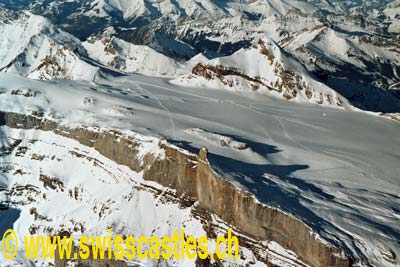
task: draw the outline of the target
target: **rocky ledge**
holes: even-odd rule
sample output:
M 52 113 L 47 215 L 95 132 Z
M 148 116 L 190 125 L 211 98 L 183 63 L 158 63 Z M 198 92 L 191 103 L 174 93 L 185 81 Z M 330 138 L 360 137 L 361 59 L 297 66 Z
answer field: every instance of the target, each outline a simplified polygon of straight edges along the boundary
M 175 190 L 178 197 L 198 202 L 198 208 L 216 215 L 244 235 L 255 240 L 268 240 L 277 242 L 286 249 L 293 251 L 298 255 L 299 259 L 313 267 L 345 267 L 354 265 L 352 259 L 339 249 L 321 240 L 313 233 L 312 229 L 296 218 L 275 208 L 259 203 L 252 194 L 242 191 L 213 171 L 208 162 L 206 149 L 201 149 L 198 155 L 191 154 L 160 140 L 159 147 L 166 152 L 164 157 L 148 154 L 140 157 L 140 141 L 117 130 L 99 131 L 93 128 L 82 127 L 78 128 L 68 128 L 60 125 L 56 122 L 35 116 L 0 112 L 0 125 L 5 125 L 12 128 L 27 129 L 36 129 L 46 131 L 52 131 L 57 134 L 77 140 L 82 144 L 93 148 L 103 155 L 119 164 L 127 166 L 137 172 L 143 172 L 144 179 L 153 181 Z

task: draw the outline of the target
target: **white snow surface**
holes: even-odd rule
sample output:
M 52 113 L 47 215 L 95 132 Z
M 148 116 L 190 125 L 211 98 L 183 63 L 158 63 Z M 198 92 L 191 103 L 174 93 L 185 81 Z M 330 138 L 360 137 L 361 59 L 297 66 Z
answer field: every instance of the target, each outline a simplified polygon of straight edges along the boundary
M 192 17 L 198 19 L 202 19 L 210 17 L 218 18 L 231 17 L 241 15 L 243 11 L 254 13 L 261 13 L 266 16 L 283 15 L 293 8 L 307 9 L 312 11 L 316 9 L 312 5 L 298 1 L 264 0 L 255 0 L 247 1 L 245 5 L 235 0 L 226 1 L 212 0 L 189 1 L 183 0 L 175 0 L 177 1 L 165 0 L 150 1 L 146 0 L 135 0 L 133 5 L 133 0 L 96 0 L 97 9 L 101 10 L 98 15 L 103 16 L 107 14 L 107 10 L 119 10 L 127 20 L 133 20 L 145 15 L 150 16 L 167 15 L 173 18 L 185 17 Z
M 35 130 L 26 130 L 12 129 L 2 126 L 0 130 L 3 147 L 17 139 L 23 141 L 19 145 L 27 149 L 23 154 L 2 157 L 0 167 L 7 165 L 12 166 L 12 173 L 4 172 L 0 175 L 0 184 L 13 188 L 26 188 L 12 197 L 12 208 L 0 211 L 0 231 L 12 226 L 18 235 L 19 244 L 23 244 L 23 236 L 32 235 L 31 229 L 35 229 L 35 235 L 57 235 L 63 231 L 67 231 L 77 240 L 82 236 L 108 236 L 107 229 L 112 228 L 114 237 L 118 235 L 146 236 L 150 237 L 154 235 L 161 238 L 166 235 L 172 236 L 174 232 L 184 228 L 186 234 L 198 237 L 207 235 L 200 220 L 192 215 L 192 207 L 184 208 L 174 202 L 163 200 L 163 194 L 167 194 L 169 190 L 155 183 L 143 180 L 142 174 L 131 171 L 128 167 L 119 165 L 104 157 L 95 150 L 84 146 L 78 142 L 52 133 Z M 1 252 L 0 259 L 0 266 L 51 266 L 51 262 L 40 259 L 36 261 L 26 260 L 24 246 L 20 245 L 15 260 L 6 260 Z M 225 262 L 225 267 L 233 264 L 255 266 L 267 266 L 256 260 L 252 252 L 247 249 L 243 249 L 244 258 Z M 293 252 L 283 250 L 287 254 L 295 256 L 283 260 L 281 266 L 303 266 Z M 180 261 L 173 260 L 165 261 L 163 266 L 194 266 L 194 260 L 185 259 Z M 45 185 L 38 177 L 46 176 L 59 181 L 62 185 L 52 188 Z M 127 263 L 143 266 L 154 266 L 160 262 L 149 259 L 143 260 L 135 259 Z M 278 246 L 271 249 L 271 261 L 279 260 L 282 249 Z M 213 251 L 215 240 L 210 240 L 209 251 Z M 218 224 L 217 217 L 212 223 Z M 221 230 L 221 235 L 227 234 Z M 12 174 L 18 170 L 18 174 Z
M 77 51 L 84 51 L 79 40 L 56 27 L 43 17 L 32 14 L 28 12 L 23 12 L 8 20 L 6 19 L 0 21 L 0 34 L 2 37 L 0 40 L 0 71 L 10 73 L 18 74 L 37 79 L 47 80 L 57 78 L 80 80 L 92 80 L 99 68 L 88 63 L 81 58 Z M 0 15 L 4 17 L 7 11 L 0 9 Z
M 83 43 L 83 45 L 87 51 L 89 56 L 94 59 L 103 64 L 128 73 L 138 73 L 153 76 L 166 76 L 171 77 L 176 75 L 179 69 L 179 64 L 174 60 L 162 54 L 157 52 L 148 46 L 136 45 L 126 42 L 118 38 L 105 36 L 101 39 L 92 38 L 92 41 L 87 41 Z
M 183 69 L 190 70 L 198 63 L 210 66 L 221 66 L 238 70 L 241 73 L 253 78 L 259 79 L 263 83 L 271 88 L 278 88 L 280 84 L 284 84 L 284 78 L 277 68 L 281 68 L 294 73 L 299 77 L 292 80 L 286 77 L 296 90 L 298 94 L 289 101 L 304 102 L 330 106 L 337 108 L 353 108 L 349 102 L 341 95 L 324 84 L 316 80 L 310 74 L 304 67 L 292 58 L 284 54 L 279 46 L 273 41 L 268 38 L 264 37 L 254 41 L 253 47 L 238 50 L 232 55 L 209 60 L 202 55 L 198 55 L 194 57 L 186 63 Z M 263 86 L 243 78 L 236 75 L 230 75 L 224 76 L 224 82 L 217 78 L 207 79 L 201 76 L 189 74 L 186 70 L 186 74 L 180 75 L 178 78 L 170 80 L 172 84 L 183 86 L 197 87 L 252 92 L 252 85 L 258 85 L 257 90 L 264 94 L 268 94 L 281 99 L 289 87 L 285 85 L 282 86 L 283 92 L 272 91 Z M 304 87 L 307 86 L 313 94 L 311 98 L 307 97 Z M 343 103 L 339 107 L 337 104 L 337 98 Z M 302 85 L 303 89 L 297 89 L 298 85 Z M 263 52 L 263 48 L 266 49 L 267 53 Z M 331 100 L 327 100 L 328 95 Z
M 372 265 L 393 267 L 399 266 L 400 218 L 400 194 L 399 166 L 400 152 L 399 123 L 364 112 L 334 109 L 327 107 L 285 101 L 259 93 L 249 94 L 239 91 L 213 90 L 205 88 L 178 87 L 171 84 L 165 79 L 133 75 L 114 77 L 104 75 L 95 77 L 94 82 L 74 81 L 35 81 L 8 74 L 0 74 L 0 106 L 2 111 L 29 113 L 42 110 L 46 117 L 59 120 L 70 126 L 82 125 L 115 128 L 155 137 L 165 137 L 172 143 L 187 150 L 197 152 L 200 147 L 205 146 L 209 148 L 211 163 L 216 171 L 239 187 L 252 193 L 260 202 L 277 207 L 304 221 L 323 239 L 332 243 L 351 253 L 361 261 L 360 266 Z M 247 144 L 248 149 L 241 151 L 218 145 L 215 140 L 226 138 Z M 36 96 L 28 97 L 10 93 L 20 88 Z M 188 129 L 202 129 L 201 134 L 188 134 Z

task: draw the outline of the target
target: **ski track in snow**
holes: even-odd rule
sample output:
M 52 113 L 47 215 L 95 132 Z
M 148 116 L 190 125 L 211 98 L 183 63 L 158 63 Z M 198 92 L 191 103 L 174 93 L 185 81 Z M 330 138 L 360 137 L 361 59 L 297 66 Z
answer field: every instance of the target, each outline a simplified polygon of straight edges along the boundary
M 173 136 L 176 141 L 177 138 L 176 133 L 176 129 L 172 114 L 171 113 L 169 109 L 164 105 L 163 104 L 159 98 L 148 90 L 144 89 L 144 88 L 137 85 L 138 87 L 138 89 L 140 89 L 146 92 L 150 95 L 154 97 L 159 104 L 161 108 L 165 110 L 168 113 L 170 122 L 171 122 L 171 129 L 173 133 Z
M 310 152 L 313 152 L 310 148 L 306 146 L 299 142 L 289 135 L 289 134 L 284 124 L 281 119 L 280 120 L 277 116 L 273 116 L 279 123 L 281 125 L 283 132 L 284 135 L 291 141 L 295 144 L 304 149 Z
M 366 257 L 380 262 L 380 252 L 374 249 L 374 243 L 378 243 L 386 251 L 400 252 L 397 246 L 399 239 L 392 233 L 400 230 L 396 223 L 396 212 L 381 214 L 382 211 L 395 206 L 400 188 L 398 177 L 400 170 L 398 165 L 400 141 L 397 137 L 400 127 L 398 123 L 359 112 L 337 110 L 276 99 L 255 93 L 245 94 L 212 89 L 179 87 L 169 84 L 165 80 L 136 75 L 107 78 L 96 78 L 94 83 L 53 81 L 49 83 L 26 80 L 12 76 L 0 75 L 0 87 L 37 88 L 44 92 L 37 99 L 50 99 L 50 105 L 46 110 L 60 110 L 69 122 L 90 123 L 98 117 L 105 126 L 125 129 L 148 135 L 163 136 L 176 145 L 195 152 L 203 145 L 209 149 L 211 163 L 219 173 L 239 186 L 255 194 L 260 201 L 279 207 L 306 222 L 323 238 L 330 240 L 339 240 L 361 258 Z M 200 128 L 207 133 L 225 136 L 249 145 L 250 149 L 236 150 L 216 145 L 210 141 L 186 134 L 185 129 Z M 8 99 L 4 100 L 0 97 L 0 104 L 7 109 L 28 111 L 31 106 L 30 98 L 23 103 L 20 97 L 12 97 L 13 107 Z M 98 115 L 98 111 L 104 111 L 116 106 L 132 108 L 134 115 L 123 115 L 116 120 L 108 115 Z M 97 100 L 94 106 L 85 106 L 82 114 L 82 99 L 88 96 Z M 64 111 L 56 104 L 68 98 L 70 107 Z M 368 210 L 370 214 L 361 213 L 366 209 L 365 200 L 370 195 L 372 208 Z M 383 225 L 387 225 L 390 232 L 386 233 Z M 367 244 L 363 249 L 361 243 Z M 268 194 L 274 192 L 273 197 Z
M 177 90 L 158 85 L 154 86 L 148 83 L 145 84 L 151 87 L 193 97 L 208 101 L 209 100 L 220 105 L 228 104 L 239 108 L 246 111 L 249 115 L 253 114 L 261 117 L 275 120 L 280 127 L 280 134 L 277 135 L 278 128 L 272 128 L 274 133 L 272 136 L 269 131 L 271 124 L 257 124 L 256 130 L 261 131 L 266 138 L 273 143 L 285 144 L 285 146 L 292 143 L 297 150 L 321 156 L 328 162 L 331 161 L 330 166 L 333 162 L 334 167 L 320 168 L 316 165 L 312 164 L 309 169 L 304 170 L 304 173 L 310 173 L 314 172 L 320 176 L 322 171 L 333 174 L 337 171 L 344 172 L 350 177 L 357 177 L 361 174 L 370 176 L 373 180 L 378 181 L 378 178 L 370 171 L 373 169 L 372 165 L 363 159 L 359 158 L 358 154 L 344 150 L 340 152 L 330 148 L 317 150 L 305 145 L 296 138 L 297 132 L 293 135 L 287 128 L 286 123 L 290 124 L 290 129 L 303 128 L 314 130 L 327 135 L 326 139 L 329 140 L 330 131 L 326 126 L 331 117 L 335 118 L 337 114 L 343 114 L 345 112 L 328 109 L 305 106 L 291 106 L 285 103 L 281 106 L 266 104 L 254 103 L 250 100 L 246 103 L 242 97 L 237 100 L 230 98 L 219 97 L 211 98 L 191 92 L 181 92 L 184 90 Z M 331 233 L 339 240 L 348 239 L 347 245 L 362 258 L 366 257 L 364 253 L 372 253 L 364 251 L 368 248 L 363 248 L 361 244 L 370 241 L 365 241 L 360 237 L 355 238 L 350 227 L 348 230 L 342 223 L 333 221 L 331 225 L 335 225 L 336 229 L 343 232 L 338 234 Z M 214 122 L 221 122 L 226 116 L 205 115 L 197 113 L 190 116 L 208 118 Z M 278 164 L 285 164 L 285 159 L 272 157 L 268 159 L 271 163 Z M 229 124 L 229 119 L 221 124 L 221 128 L 226 128 Z M 282 138 L 275 139 L 280 135 L 284 137 L 290 142 L 281 140 Z M 317 124 L 308 122 L 308 121 L 317 120 Z M 236 132 L 244 132 L 243 129 L 236 129 Z M 320 232 L 324 237 L 324 229 Z M 222 153 L 217 151 L 210 151 L 214 153 Z M 208 128 L 202 124 L 201 128 Z M 321 115 L 327 113 L 326 117 Z M 283 116 L 289 114 L 288 118 Z M 309 116 L 309 112 L 314 113 Z M 207 146 L 204 142 L 202 145 Z M 218 161 L 214 164 L 218 165 Z

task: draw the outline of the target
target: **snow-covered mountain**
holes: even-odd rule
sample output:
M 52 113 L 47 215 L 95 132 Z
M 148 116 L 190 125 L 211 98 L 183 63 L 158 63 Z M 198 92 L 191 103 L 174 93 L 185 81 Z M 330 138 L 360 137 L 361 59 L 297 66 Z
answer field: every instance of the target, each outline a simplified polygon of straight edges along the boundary
M 172 83 L 189 86 L 214 87 L 218 88 L 221 87 L 228 89 L 254 91 L 271 94 L 287 100 L 309 102 L 322 105 L 324 104 L 338 108 L 342 108 L 350 106 L 344 98 L 327 86 L 315 80 L 302 65 L 285 54 L 273 41 L 266 39 L 260 39 L 249 48 L 239 50 L 232 55 L 208 60 L 201 56 L 195 57 L 190 60 L 187 68 L 192 69 L 192 73 L 188 75 L 183 75 Z
M 281 266 L 316 266 L 338 262 L 342 267 L 349 261 L 345 253 L 327 243 L 302 222 L 290 214 L 258 202 L 253 195 L 246 194 L 218 176 L 211 168 L 206 151 L 202 148 L 198 156 L 161 139 L 157 131 L 167 129 L 163 124 L 165 112 L 158 106 L 140 104 L 141 100 L 162 101 L 155 91 L 157 84 L 147 89 L 146 83 L 159 80 L 144 79 L 138 84 L 123 77 L 114 88 L 88 82 L 72 82 L 67 85 L 64 81 L 48 82 L 33 81 L 8 74 L 0 74 L 0 85 L 2 89 L 0 98 L 1 112 L 0 182 L 1 188 L 8 188 L 10 209 L 0 210 L 0 230 L 13 226 L 20 236 L 32 234 L 56 235 L 62 232 L 67 232 L 76 236 L 102 234 L 111 226 L 116 234 L 149 235 L 167 235 L 184 226 L 188 234 L 214 236 L 219 233 L 223 233 L 228 225 L 237 225 L 242 242 L 239 260 L 219 262 L 219 266 L 266 266 L 270 264 Z M 224 138 L 229 150 L 240 151 L 249 156 L 258 154 L 252 147 L 224 136 L 201 131 L 173 128 L 181 134 L 195 134 L 196 138 L 209 136 L 207 140 Z M 50 266 L 50 262 L 31 262 L 26 260 L 23 246 L 14 261 L 8 261 L 0 256 L 0 264 Z M 288 236 L 305 236 L 302 240 L 293 242 L 293 238 L 282 240 L 281 236 L 259 233 L 257 228 L 266 226 L 280 229 Z M 163 266 L 208 266 L 216 262 L 211 258 L 204 261 L 165 261 Z M 261 213 L 278 216 L 294 227 L 287 228 L 273 220 L 268 224 L 261 218 L 254 217 Z M 243 205 L 227 207 L 220 199 L 230 189 L 231 196 Z M 248 208 L 259 211 L 243 218 L 238 214 L 236 219 L 232 217 L 233 210 L 242 213 Z M 116 91 L 125 84 L 138 85 L 136 92 L 126 90 Z M 151 266 L 161 262 L 150 260 L 130 263 Z M 318 246 L 322 255 L 310 257 L 307 251 L 311 251 Z M 167 164 L 169 176 L 159 171 L 159 164 Z M 151 135 L 159 137 L 149 137 L 149 130 L 153 122 L 157 124 Z M 211 183 L 219 184 L 222 191 L 209 187 Z M 174 179 L 182 180 L 174 188 L 169 182 L 176 183 Z M 178 163 L 175 167 L 170 165 L 170 161 Z M 126 100 L 134 96 L 134 101 Z M 203 179 L 210 179 L 207 184 Z M 192 121 L 185 119 L 184 123 Z
M 98 68 L 84 61 L 79 54 L 85 51 L 81 46 L 79 40 L 69 34 L 58 29 L 54 26 L 45 18 L 25 12 L 15 13 L 0 8 L 0 14 L 3 19 L 0 22 L 0 33 L 2 37 L 0 41 L 0 71 L 10 73 L 14 73 L 37 79 L 76 79 L 91 80 L 98 69 Z
M 199 234 L 210 226 L 196 216 L 196 205 L 183 208 L 177 203 L 195 200 L 178 197 L 182 194 L 198 199 L 200 207 L 206 207 L 216 218 L 215 231 L 228 224 L 242 229 L 241 235 L 251 239 L 243 245 L 244 260 L 238 266 L 248 263 L 257 266 L 273 263 L 278 266 L 330 266 L 327 262 L 334 259 L 338 266 L 350 266 L 353 258 L 355 266 L 398 266 L 398 196 L 398 123 L 360 112 L 340 110 L 325 107 L 274 99 L 267 94 L 252 97 L 247 94 L 233 94 L 227 90 L 203 89 L 173 86 L 164 80 L 142 76 L 97 77 L 94 82 L 72 81 L 35 81 L 8 74 L 0 74 L 0 99 L 2 128 L 1 162 L 4 169 L 0 179 L 11 192 L 12 212 L 19 212 L 12 221 L 21 235 L 31 230 L 37 233 L 52 234 L 65 230 L 75 234 L 101 234 L 105 225 L 114 225 L 118 233 L 130 232 L 137 235 L 154 231 L 163 234 L 183 223 L 193 234 Z M 254 201 L 277 209 L 271 213 L 247 204 L 233 204 L 225 191 L 233 185 L 240 192 L 251 192 Z M 216 181 L 204 181 L 214 176 L 216 172 L 229 182 L 223 186 L 215 186 Z M 198 152 L 203 145 L 209 149 L 207 160 L 199 158 L 187 151 Z M 279 235 L 263 234 L 263 227 L 275 229 Z M 334 245 L 339 251 L 322 252 L 326 244 Z M 49 207 L 65 206 L 65 202 L 71 205 L 63 213 Z M 168 202 L 160 201 L 160 196 L 166 196 L 167 187 L 172 189 Z M 215 171 L 205 173 L 203 163 L 208 161 Z M 189 178 L 194 169 L 200 172 L 198 178 Z M 22 251 L 15 263 L 25 260 Z M 156 165 L 165 160 L 167 165 L 163 167 Z M 146 215 L 132 217 L 129 212 Z M 171 225 L 160 230 L 156 225 Z M 316 254 L 315 247 L 322 245 L 320 252 Z M 179 173 L 189 174 L 184 179 Z M 228 261 L 222 266 L 232 266 Z M 76 171 L 64 173 L 66 169 Z
M 162 54 L 147 46 L 132 44 L 113 36 L 114 31 L 111 29 L 107 29 L 109 30 L 99 35 L 90 37 L 83 45 L 90 57 L 95 60 L 107 66 L 129 73 L 139 73 L 151 76 L 165 76 L 172 77 L 176 76 L 180 68 L 177 61 Z
M 118 164 L 103 156 L 94 149 L 83 145 L 78 142 L 54 133 L 38 130 L 22 130 L 2 126 L 3 142 L 1 149 L 9 149 L 9 155 L 2 155 L 2 162 L 0 166 L 2 173 L 7 179 L 1 180 L 2 186 L 10 188 L 10 201 L 13 208 L 1 212 L 1 229 L 8 225 L 18 229 L 18 235 L 56 235 L 67 232 L 76 237 L 83 235 L 104 235 L 110 226 L 115 233 L 137 235 L 171 235 L 184 224 L 186 233 L 195 236 L 207 235 L 206 229 L 215 233 L 223 233 L 226 225 L 217 217 L 207 222 L 211 227 L 207 229 L 196 206 L 188 204 L 175 196 L 173 191 L 143 179 L 142 175 Z M 249 240 L 249 246 L 241 251 L 242 258 L 237 262 L 231 262 L 231 264 L 254 266 L 264 266 L 263 260 L 273 263 L 293 264 L 291 266 L 303 266 L 303 262 L 291 251 L 285 249 L 274 241 L 267 242 L 263 245 Z M 146 156 L 164 151 L 158 151 L 158 140 L 134 135 L 131 139 L 142 142 L 148 152 Z M 9 264 L 29 266 L 34 264 L 24 257 L 24 251 L 20 251 L 13 262 L 8 261 L 0 256 L 0 265 Z M 128 264 L 152 266 L 161 262 L 149 259 L 148 261 L 131 260 Z M 265 251 L 266 259 L 258 261 L 257 249 L 250 247 L 251 242 L 256 247 Z M 197 263 L 193 260 L 179 261 L 179 266 L 193 266 Z M 35 261 L 34 266 L 52 266 L 52 261 Z M 163 266 L 175 266 L 178 261 L 165 261 Z M 64 173 L 67 166 L 73 171 Z M 227 261 L 224 266 L 232 266 Z M 138 214 L 147 214 L 139 217 Z
M 307 72 L 301 71 L 302 79 L 313 80 L 317 84 L 321 83 L 345 98 L 353 105 L 364 110 L 387 113 L 396 113 L 400 111 L 399 78 L 399 36 L 397 31 L 399 23 L 399 1 L 343 1 L 334 4 L 328 1 L 277 1 L 273 0 L 235 1 L 218 1 L 214 0 L 200 1 L 128 1 L 124 0 L 62 1 L 1 1 L 0 5 L 16 10 L 29 10 L 35 14 L 47 17 L 55 26 L 46 26 L 54 29 L 58 27 L 78 37 L 88 51 L 84 53 L 77 38 L 65 37 L 60 43 L 56 35 L 43 37 L 46 41 L 36 41 L 31 50 L 43 50 L 39 63 L 26 63 L 34 67 L 24 68 L 12 66 L 18 72 L 37 78 L 78 78 L 85 72 L 88 77 L 80 77 L 87 80 L 91 78 L 97 66 L 91 70 L 80 58 L 86 55 L 104 65 L 124 72 L 177 78 L 192 73 L 191 63 L 201 54 L 210 59 L 229 56 L 243 49 L 249 48 L 259 40 L 265 38 L 274 42 L 285 55 L 305 68 Z M 229 67 L 239 69 L 244 73 L 250 73 L 254 71 L 232 63 Z M 81 65 L 77 73 L 70 73 L 71 65 Z M 61 46 L 48 51 L 53 41 Z M 320 103 L 318 92 L 311 102 Z M 71 44 L 67 52 L 62 47 L 64 43 Z M 40 22 L 31 20 L 29 24 L 38 24 L 40 30 Z M 264 78 L 268 81 L 275 81 L 273 76 Z M 21 50 L 26 44 L 17 49 L 13 48 L 13 52 Z M 210 86 L 217 85 L 211 81 Z M 28 55 L 20 57 L 35 57 Z
M 374 30 L 369 31 L 365 28 L 355 25 L 354 18 L 343 17 L 336 20 L 338 24 L 333 27 L 328 25 L 317 24 L 309 26 L 309 30 L 301 30 L 287 35 L 278 42 L 281 47 L 295 57 L 311 72 L 324 83 L 344 96 L 355 105 L 363 109 L 376 111 L 397 112 L 399 95 L 397 89 L 399 89 L 400 54 L 398 35 L 374 34 Z M 296 21 L 306 19 L 305 15 L 296 14 Z
M 0 211 L 0 230 L 11 225 L 21 234 L 36 233 L 53 235 L 65 230 L 78 236 L 84 234 L 101 234 L 110 224 L 118 233 L 163 235 L 183 226 L 193 235 L 223 233 L 228 226 L 234 227 L 243 243 L 240 261 L 172 262 L 133 262 L 129 264 L 144 266 L 277 266 L 287 267 L 399 266 L 399 160 L 400 82 L 400 1 L 260 0 L 33 0 L 0 0 L 0 187 L 10 192 L 11 209 Z M 48 262 L 26 262 L 22 250 L 13 265 L 50 266 Z

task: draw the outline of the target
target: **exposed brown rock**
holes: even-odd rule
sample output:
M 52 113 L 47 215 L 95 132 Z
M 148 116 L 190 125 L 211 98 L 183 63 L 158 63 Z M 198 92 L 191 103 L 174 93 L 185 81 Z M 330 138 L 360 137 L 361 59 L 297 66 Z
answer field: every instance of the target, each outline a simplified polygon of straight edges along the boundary
M 50 188 L 50 189 L 58 191 L 60 188 L 60 191 L 64 191 L 64 183 L 59 179 L 54 177 L 50 177 L 43 174 L 40 174 L 39 181 L 41 181 L 43 184 L 44 188 Z
M 228 224 L 233 226 L 247 236 L 256 240 L 268 240 L 275 241 L 285 248 L 293 251 L 305 262 L 314 267 L 326 267 L 330 266 L 341 267 L 352 266 L 351 258 L 339 256 L 343 255 L 342 251 L 321 241 L 313 234 L 311 229 L 298 219 L 275 208 L 258 203 L 252 194 L 241 191 L 232 184 L 216 174 L 211 168 L 207 160 L 207 153 L 205 149 L 201 149 L 199 155 L 190 154 L 169 145 L 165 142 L 160 142 L 160 148 L 165 149 L 165 158 L 159 158 L 152 155 L 146 155 L 142 161 L 137 158 L 139 142 L 117 131 L 97 132 L 84 128 L 69 129 L 59 126 L 55 122 L 24 115 L 12 113 L 4 113 L 0 115 L 8 127 L 30 129 L 39 129 L 47 131 L 53 131 L 60 135 L 77 140 L 84 145 L 94 148 L 103 155 L 119 164 L 125 165 L 138 172 L 142 170 L 144 179 L 153 181 L 170 188 L 175 189 L 177 196 L 183 196 L 197 201 L 199 207 L 215 214 Z
M 198 63 L 192 70 L 192 74 L 196 75 L 201 76 L 209 80 L 213 79 L 213 76 L 216 76 L 222 82 L 226 85 L 233 86 L 233 81 L 227 80 L 223 77 L 228 76 L 237 76 L 242 78 L 248 81 L 253 83 L 253 89 L 256 84 L 264 86 L 270 90 L 275 90 L 256 77 L 251 77 L 243 73 L 238 69 L 230 67 L 226 67 L 221 65 L 214 66 L 210 65 L 203 65 L 202 63 Z
M 260 45 L 261 49 L 261 53 L 265 56 L 266 56 L 270 64 L 272 65 L 275 58 L 273 54 L 267 49 L 263 40 L 261 39 L 259 39 L 258 44 Z

